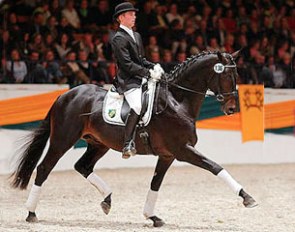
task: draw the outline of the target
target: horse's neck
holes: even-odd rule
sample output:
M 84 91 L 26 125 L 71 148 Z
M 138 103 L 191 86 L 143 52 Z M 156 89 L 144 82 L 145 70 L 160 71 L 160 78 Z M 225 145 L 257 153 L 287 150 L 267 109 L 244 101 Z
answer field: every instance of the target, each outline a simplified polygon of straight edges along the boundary
M 194 83 L 194 85 L 192 85 L 188 82 L 183 82 L 179 81 L 174 83 L 178 85 L 194 91 L 197 91 L 195 92 L 190 92 L 190 91 L 178 88 L 170 88 L 170 91 L 175 100 L 180 104 L 184 105 L 184 108 L 189 116 L 195 119 L 199 114 L 200 109 L 205 96 L 205 94 L 207 89 L 204 85 L 204 87 L 200 87 L 202 83 Z M 199 88 L 194 86 L 199 85 Z
M 210 78 L 210 69 L 207 67 L 211 67 L 213 61 L 211 52 L 207 54 L 201 54 L 200 56 L 193 58 L 185 63 L 177 69 L 176 69 L 174 73 L 175 75 L 174 80 L 171 80 L 172 83 L 193 91 L 190 91 L 174 87 L 169 89 L 174 97 L 178 102 L 185 104 L 189 114 L 193 117 L 197 117 L 199 113 L 201 105 L 203 101 L 208 88 L 208 78 Z

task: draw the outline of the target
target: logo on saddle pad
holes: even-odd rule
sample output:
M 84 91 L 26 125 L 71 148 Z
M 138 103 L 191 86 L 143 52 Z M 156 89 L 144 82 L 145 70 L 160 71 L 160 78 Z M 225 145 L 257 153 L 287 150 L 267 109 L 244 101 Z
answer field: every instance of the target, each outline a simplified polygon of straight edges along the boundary
M 108 114 L 110 118 L 114 118 L 116 114 L 116 109 L 109 109 Z
M 105 122 L 111 124 L 116 125 L 125 126 L 124 122 L 130 109 L 128 104 L 124 103 L 124 96 L 119 94 L 120 93 L 116 92 L 114 87 L 110 88 L 106 95 L 103 105 L 103 118 Z M 148 125 L 149 122 L 151 118 L 156 87 L 156 83 L 153 81 L 149 81 L 148 84 L 148 90 L 144 93 L 147 95 L 148 101 L 147 109 L 143 116 L 141 120 L 145 126 Z

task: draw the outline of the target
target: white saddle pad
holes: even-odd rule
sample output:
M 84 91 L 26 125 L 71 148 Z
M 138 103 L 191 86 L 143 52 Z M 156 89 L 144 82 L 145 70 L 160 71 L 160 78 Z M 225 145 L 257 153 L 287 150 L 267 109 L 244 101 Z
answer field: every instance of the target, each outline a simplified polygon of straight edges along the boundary
M 124 97 L 124 96 L 119 94 L 116 92 L 112 91 L 112 88 L 110 88 L 105 97 L 103 105 L 103 118 L 105 122 L 111 124 L 116 125 L 125 126 L 125 124 L 122 119 L 121 117 L 121 113 Z M 149 80 L 148 83 L 148 91 L 147 89 L 148 97 L 148 105 L 147 110 L 141 120 L 144 124 L 146 126 L 149 122 L 151 118 L 154 100 L 156 86 L 156 82 Z

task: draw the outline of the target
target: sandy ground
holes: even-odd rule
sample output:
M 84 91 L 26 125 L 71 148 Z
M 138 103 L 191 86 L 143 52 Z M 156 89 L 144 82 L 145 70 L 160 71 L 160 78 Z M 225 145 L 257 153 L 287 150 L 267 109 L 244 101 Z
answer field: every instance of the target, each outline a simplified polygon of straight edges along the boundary
M 22 191 L 11 189 L 8 184 L 7 176 L 0 176 L 0 231 L 52 231 L 56 232 L 67 231 L 163 231 L 244 231 L 259 232 L 268 231 L 275 232 L 282 231 L 286 232 L 295 231 L 295 164 L 286 165 L 229 165 L 225 166 L 229 171 L 259 203 L 258 207 L 250 209 L 244 208 L 239 197 L 236 197 L 224 183 L 210 173 L 192 166 L 182 167 L 171 167 L 168 172 L 160 191 L 156 209 L 157 215 L 165 221 L 166 225 L 160 228 L 153 228 L 151 222 L 143 217 L 142 211 L 151 178 L 154 170 L 149 168 L 135 169 L 95 170 L 113 189 L 112 208 L 109 215 L 104 215 L 99 205 L 102 199 L 97 190 L 77 173 L 73 171 L 51 173 L 47 182 L 43 186 L 40 203 L 37 208 L 37 216 L 41 222 L 35 224 L 31 224 L 24 221 L 27 215 L 24 205 L 28 195 L 28 190 Z

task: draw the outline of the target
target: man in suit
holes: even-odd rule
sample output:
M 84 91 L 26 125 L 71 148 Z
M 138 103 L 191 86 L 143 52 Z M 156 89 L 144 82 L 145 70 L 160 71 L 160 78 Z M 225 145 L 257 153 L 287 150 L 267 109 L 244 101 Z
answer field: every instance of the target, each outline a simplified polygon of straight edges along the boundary
M 120 25 L 118 30 L 114 36 L 111 43 L 114 56 L 116 60 L 117 68 L 117 73 L 116 77 L 118 86 L 117 85 L 118 92 L 124 95 L 131 109 L 125 125 L 125 141 L 122 153 L 122 158 L 128 158 L 132 155 L 136 154 L 135 144 L 133 139 L 134 137 L 136 126 L 139 120 L 142 107 L 141 94 L 142 96 L 142 90 L 141 86 L 144 78 L 151 78 L 155 81 L 160 80 L 162 75 L 164 72 L 160 65 L 151 63 L 144 58 L 144 49 L 141 37 L 139 33 L 133 31 L 132 28 L 135 24 L 136 15 L 137 9 L 129 2 L 125 2 L 116 6 L 115 9 L 114 17 Z

